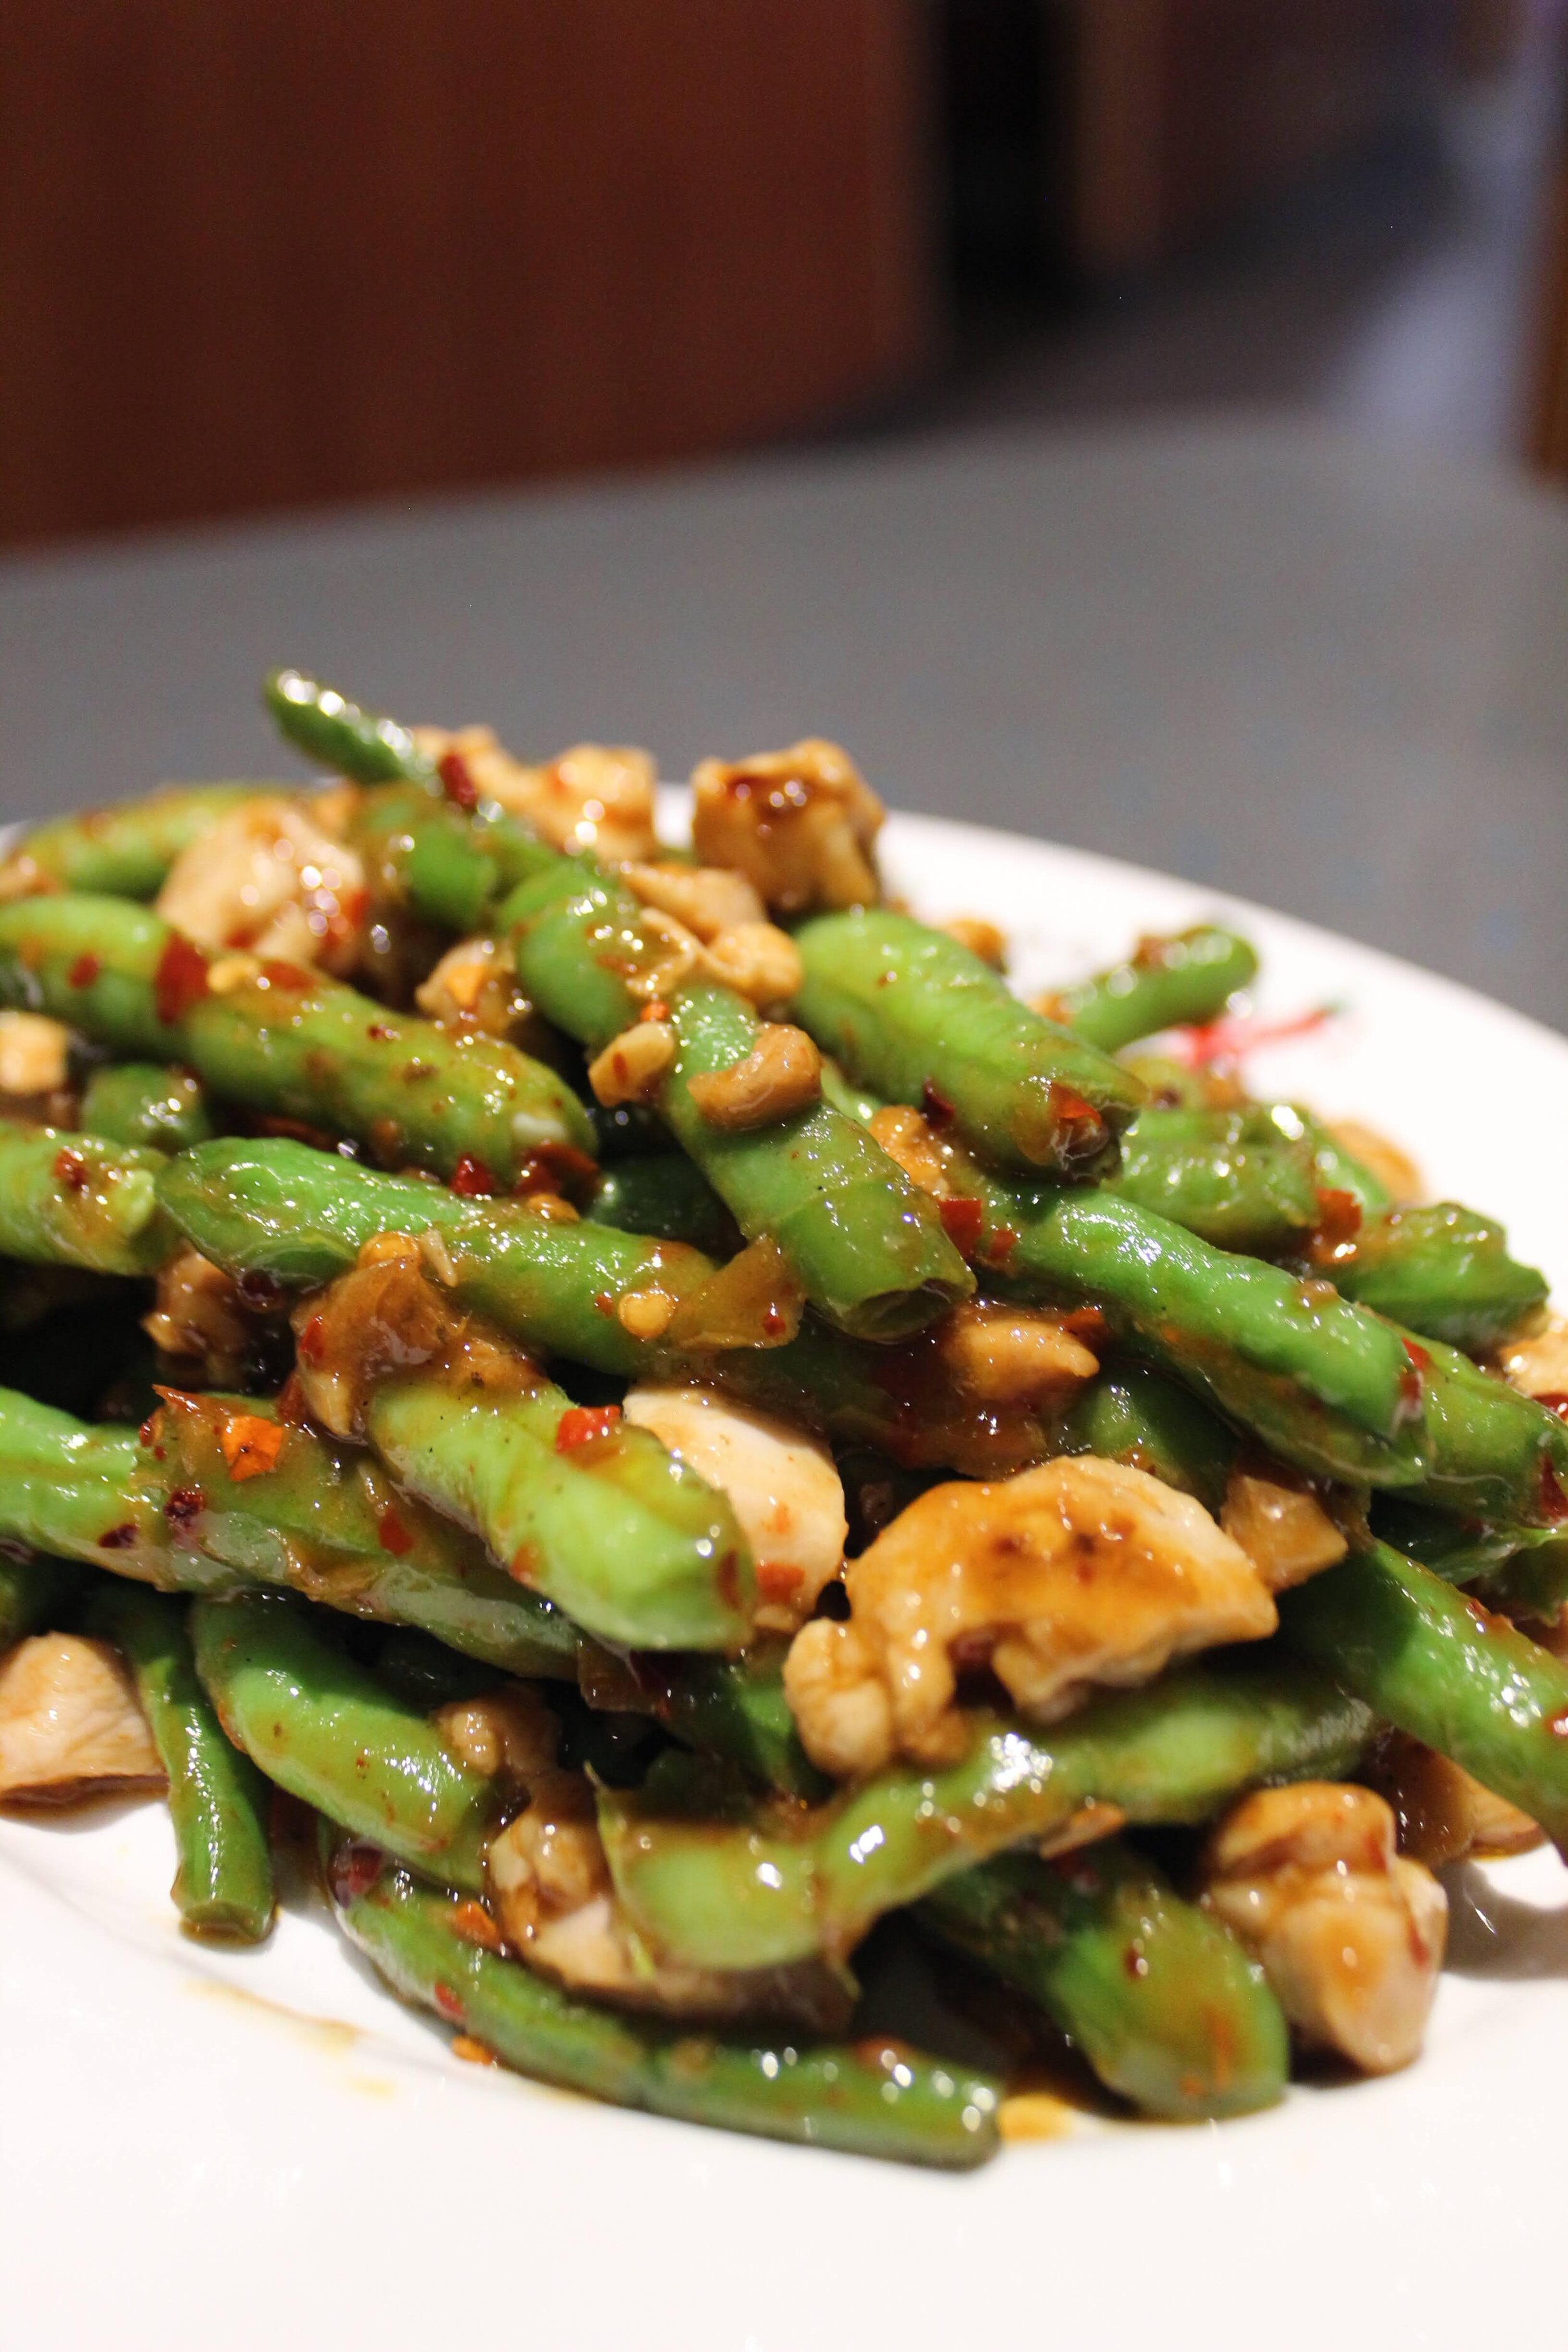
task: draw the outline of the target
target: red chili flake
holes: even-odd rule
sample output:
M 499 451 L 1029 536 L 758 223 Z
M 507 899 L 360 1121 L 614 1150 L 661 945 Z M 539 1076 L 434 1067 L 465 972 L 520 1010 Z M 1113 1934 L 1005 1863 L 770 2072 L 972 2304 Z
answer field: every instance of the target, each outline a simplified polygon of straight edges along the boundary
M 1052 1081 L 1047 1093 L 1049 1114 L 1060 1132 L 1058 1150 L 1068 1159 L 1088 1159 L 1100 1151 L 1105 1140 L 1105 1124 L 1098 1109 L 1075 1089 L 1059 1081 Z
M 309 1363 L 319 1364 L 324 1358 L 326 1342 L 324 1320 L 319 1313 L 310 1317 L 298 1335 L 297 1347 L 299 1354 Z
M 162 953 L 153 979 L 154 1004 L 158 1020 L 166 1024 L 175 1024 L 208 992 L 208 966 L 206 959 L 196 946 L 178 933 L 172 933 Z
M 134 1546 L 137 1540 L 137 1530 L 133 1523 L 128 1522 L 113 1527 L 97 1539 L 98 1548 L 111 1550 L 124 1549 Z
M 390 1506 L 380 1514 L 377 1522 L 377 1536 L 384 1549 L 395 1556 L 404 1556 L 414 1548 L 415 1538 L 398 1516 L 395 1508 Z
M 368 1024 L 365 1034 L 369 1040 L 380 1042 L 389 1040 L 397 1041 L 400 1033 L 393 1027 L 384 1023 L 377 1021 Z
M 598 1312 L 606 1317 L 615 1315 L 617 1303 L 616 1296 L 608 1291 L 602 1291 L 594 1295 L 592 1304 Z
M 571 1406 L 563 1412 L 556 1429 L 554 1442 L 556 1452 L 563 1454 L 609 1436 L 621 1418 L 621 1408 L 614 1403 L 597 1407 Z
M 490 1170 L 480 1160 L 467 1153 L 458 1159 L 449 1181 L 449 1190 L 464 1198 L 493 1196 L 501 1190 Z
M 261 982 L 283 991 L 299 992 L 314 988 L 317 975 L 299 965 L 286 961 L 268 961 L 262 965 L 258 978 Z
M 1121 1959 L 1125 1975 L 1135 1980 L 1147 1977 L 1150 1964 L 1144 1952 L 1137 1942 L 1131 1942 L 1125 1949 Z
M 953 1105 L 937 1087 L 930 1077 L 924 1080 L 921 1090 L 922 1107 L 926 1117 L 933 1127 L 942 1128 L 951 1124 L 955 1115 Z
M 228 1415 L 218 1429 L 219 1446 L 232 1478 L 237 1483 L 269 1472 L 276 1467 L 288 1433 L 281 1423 L 255 1415 L 237 1413 Z
M 1568 1423 L 1568 1394 L 1554 1392 L 1545 1392 L 1536 1396 L 1534 1401 L 1562 1420 Z
M 92 952 L 84 952 L 74 961 L 68 972 L 68 983 L 72 989 L 83 990 L 92 985 L 100 975 L 101 969 L 100 960 Z
M 528 1157 L 514 1190 L 520 1193 L 540 1190 L 558 1192 L 566 1196 L 585 1192 L 597 1179 L 598 1168 L 592 1157 L 570 1144 L 548 1141 L 536 1146 Z
M 1552 1736 L 1561 1738 L 1568 1738 L 1568 1708 L 1563 1708 L 1545 1718 L 1545 1727 Z
M 1239 1059 L 1243 1055 L 1274 1044 L 1291 1041 L 1312 1033 L 1341 1013 L 1342 1007 L 1332 1002 L 1284 1020 L 1269 1022 L 1253 1018 L 1221 1018 L 1210 1024 L 1180 1027 L 1172 1034 L 1172 1055 L 1194 1069 Z
M 479 796 L 479 789 L 462 756 L 454 751 L 449 751 L 437 761 L 437 772 L 446 797 L 461 810 L 470 811 L 477 805 Z
M 984 1209 L 980 1200 L 967 1197 L 946 1199 L 938 1203 L 939 1217 L 946 1234 L 963 1255 L 969 1256 L 979 1245 L 984 1229 Z
M 330 1875 L 333 1897 L 341 1906 L 352 1903 L 368 1892 L 380 1874 L 384 1859 L 381 1850 L 371 1844 L 355 1841 L 340 1845 L 331 1856 Z
M 437 1981 L 433 1989 L 432 1998 L 435 2008 L 444 2017 L 452 2021 L 461 2021 L 465 2014 L 463 2005 L 458 1996 L 445 1983 Z
M 773 1561 L 758 1561 L 756 1568 L 756 1584 L 759 1599 L 768 1601 L 785 1601 L 793 1599 L 798 1592 L 804 1579 L 804 1571 L 798 1567 L 786 1562 Z
M 763 1329 L 767 1336 L 774 1338 L 787 1329 L 787 1318 L 776 1307 L 770 1304 L 764 1308 L 762 1318 Z
M 57 1181 L 71 1192 L 79 1193 L 87 1188 L 89 1178 L 87 1163 L 81 1153 L 71 1147 L 61 1147 L 52 1164 L 52 1171 Z
M 469 1897 L 459 1903 L 451 1913 L 447 1923 L 454 1933 L 465 1940 L 492 1951 L 500 1951 L 503 1940 L 496 1924 L 481 1903 Z
M 198 1486 L 177 1487 L 170 1493 L 163 1506 L 163 1515 L 171 1527 L 180 1533 L 188 1530 L 205 1507 L 205 1496 Z
M 279 1421 L 289 1426 L 302 1427 L 307 1425 L 310 1418 L 305 1391 L 297 1371 L 290 1371 L 276 1401 L 276 1411 Z
M 640 1021 L 660 1022 L 667 1021 L 669 1016 L 669 1007 L 663 999 L 654 998 L 647 1001 L 641 1009 L 638 1017 Z
M 990 1262 L 996 1265 L 1004 1265 L 1014 1250 L 1020 1236 L 1016 1230 L 1004 1223 L 995 1229 L 991 1235 L 987 1250 L 987 1256 Z
M 1419 1409 L 1422 1400 L 1422 1376 L 1431 1366 L 1430 1355 L 1417 1343 L 1406 1338 L 1402 1342 L 1410 1366 L 1400 1381 L 1401 1396 L 1409 1415 Z
M 140 1443 L 145 1446 L 152 1446 L 157 1434 L 159 1411 L 155 1408 L 141 1425 L 138 1434 Z
M 1340 1262 L 1352 1253 L 1363 1218 L 1362 1205 L 1354 1193 L 1341 1188 L 1319 1187 L 1316 1192 L 1318 1220 L 1310 1250 L 1314 1262 L 1321 1265 Z

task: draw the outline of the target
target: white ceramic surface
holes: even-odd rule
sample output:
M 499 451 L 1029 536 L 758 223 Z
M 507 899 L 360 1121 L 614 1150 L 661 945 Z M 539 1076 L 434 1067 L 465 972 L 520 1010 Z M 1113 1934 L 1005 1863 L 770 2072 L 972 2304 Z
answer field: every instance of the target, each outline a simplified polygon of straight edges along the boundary
M 61 1828 L 7 1819 L 0 1837 L 0 2347 L 112 2344 L 119 2352 L 273 2352 L 277 2345 L 439 2348 L 458 2341 L 625 2352 L 948 2352 L 960 2346 L 1158 2347 L 1161 2352 L 1473 2346 L 1500 2335 L 1537 2347 L 1568 2339 L 1559 2246 L 1565 2167 L 1559 2103 L 1568 2103 L 1568 1880 L 1549 1853 L 1469 1875 L 1457 1889 L 1454 1948 L 1423 2063 L 1397 2079 L 1293 2095 L 1279 2111 L 1239 2124 L 1184 2129 L 1083 2123 L 1058 2140 L 1011 2147 L 985 2171 L 959 2180 L 761 2144 L 614 2112 L 454 2060 L 441 2034 L 386 1997 L 318 1913 L 289 1909 L 264 1952 L 219 1957 L 181 1941 L 166 1895 L 173 1844 L 160 1808 L 138 1805 Z M 1516 1247 L 1568 1289 L 1568 1043 L 1457 987 L 1281 918 L 1108 861 L 955 824 L 906 817 L 889 828 L 889 877 L 926 914 L 986 911 L 1009 927 L 1019 984 L 1040 987 L 1123 951 L 1135 934 L 1230 912 L 1265 951 L 1259 1009 L 1285 1014 L 1331 999 L 1347 1010 L 1320 1033 L 1255 1057 L 1255 1083 L 1379 1125 L 1415 1151 L 1432 1187 L 1506 1215 Z

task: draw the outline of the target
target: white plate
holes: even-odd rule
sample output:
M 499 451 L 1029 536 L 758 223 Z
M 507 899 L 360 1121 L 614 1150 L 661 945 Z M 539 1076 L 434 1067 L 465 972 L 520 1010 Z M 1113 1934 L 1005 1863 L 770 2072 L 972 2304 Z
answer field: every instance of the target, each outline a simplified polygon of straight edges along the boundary
M 1469 2346 L 1492 2336 L 1561 2345 L 1562 2117 L 1568 2109 L 1568 1880 L 1548 1854 L 1472 1877 L 1492 1927 L 1463 1906 L 1425 2059 L 1405 2076 L 1348 2089 L 1294 2092 L 1281 2110 L 1238 2124 L 1183 2129 L 1082 2123 L 1058 2140 L 1012 2147 L 981 2174 L 956 2179 L 741 2139 L 618 2113 L 454 2060 L 441 2034 L 385 1996 L 321 1916 L 289 1911 L 264 1952 L 217 1957 L 181 1941 L 165 1894 L 174 1857 L 162 1809 L 143 1805 L 68 1828 L 0 1822 L 0 2343 L 269 2352 L 279 2344 L 440 2347 L 460 2341 L 626 2352 L 911 2352 L 973 2344 L 1187 2347 Z M 1280 917 L 1110 862 L 962 825 L 901 817 L 888 829 L 889 878 L 925 913 L 989 912 L 1010 929 L 1019 984 L 1037 988 L 1121 954 L 1136 934 L 1229 913 L 1264 950 L 1260 1010 L 1286 1013 L 1331 999 L 1348 1010 L 1321 1033 L 1256 1057 L 1256 1083 L 1380 1125 L 1415 1152 L 1433 1188 L 1505 1215 L 1517 1248 L 1568 1287 L 1568 1043 L 1457 987 Z

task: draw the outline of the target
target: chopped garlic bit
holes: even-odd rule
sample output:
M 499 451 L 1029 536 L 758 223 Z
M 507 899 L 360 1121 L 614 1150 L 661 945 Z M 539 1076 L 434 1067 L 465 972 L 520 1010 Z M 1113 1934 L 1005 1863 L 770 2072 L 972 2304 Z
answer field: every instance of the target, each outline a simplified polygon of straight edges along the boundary
M 67 1803 L 95 1794 L 163 1787 L 165 1776 L 129 1676 L 113 1650 L 102 1643 L 68 1635 L 47 1634 L 23 1641 L 0 1661 L 0 1801 L 42 1803 Z
M 1248 1796 L 1226 1817 L 1211 1842 L 1205 1864 L 1205 1902 L 1259 1960 L 1286 2014 L 1304 2040 L 1336 2050 L 1365 2073 L 1389 2073 L 1409 2063 L 1420 2049 L 1446 1940 L 1447 1906 L 1443 1889 L 1421 1864 L 1396 1853 L 1394 1818 L 1387 1803 L 1371 1790 L 1352 1784 L 1304 1782 Z
M 843 1486 L 830 1454 L 816 1438 L 769 1414 L 750 1409 L 702 1386 L 645 1385 L 628 1391 L 622 1408 L 627 1420 L 650 1430 L 667 1448 L 729 1498 L 756 1566 L 760 1596 L 756 1620 L 761 1628 L 792 1633 L 809 1616 L 824 1586 L 839 1571 L 847 1529 Z
M 1038 1722 L 1068 1713 L 1096 1684 L 1128 1685 L 1152 1679 L 1173 1658 L 1218 1643 L 1265 1637 L 1278 1622 L 1272 1600 L 1250 1561 L 1198 1504 L 1140 1470 L 1093 1457 L 1055 1461 L 1001 1483 L 942 1485 L 916 1499 L 845 1571 L 852 1614 L 847 1627 L 820 1620 L 802 1629 L 785 1664 L 785 1689 L 806 1749 L 826 1770 L 861 1774 L 879 1769 L 896 1751 L 931 1761 L 950 1752 L 963 1725 L 953 1707 L 959 1666 L 988 1664 L 1022 1710 Z
M 214 823 L 179 856 L 166 876 L 156 902 L 158 914 L 210 954 L 229 949 L 342 972 L 353 965 L 368 901 L 363 864 L 356 853 L 322 830 L 314 813 L 303 803 L 267 796 L 251 799 Z
M 703 761 L 693 772 L 693 845 L 706 864 L 735 869 L 747 877 L 772 911 L 794 915 L 816 908 L 874 903 L 879 895 L 872 848 L 884 814 L 881 803 L 842 748 L 823 740 L 807 739 L 780 751 L 759 753 L 739 761 Z
M 476 1028 L 489 1035 L 516 1040 L 528 1026 L 532 1009 L 518 981 L 510 947 L 489 936 L 479 936 L 459 941 L 445 953 L 414 994 L 418 1010 L 431 1019 Z

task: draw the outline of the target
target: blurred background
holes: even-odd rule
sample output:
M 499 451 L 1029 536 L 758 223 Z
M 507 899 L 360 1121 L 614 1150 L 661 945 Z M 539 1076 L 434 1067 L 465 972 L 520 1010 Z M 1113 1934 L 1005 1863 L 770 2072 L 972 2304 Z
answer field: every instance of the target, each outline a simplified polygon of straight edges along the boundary
M 1558 1022 L 1568 1016 L 1568 955 L 1554 845 L 1568 769 L 1568 259 L 1562 0 L 6 0 L 0 28 L 0 772 L 7 815 L 130 791 L 162 776 L 275 763 L 253 706 L 259 668 L 296 658 L 414 718 L 489 718 L 529 751 L 591 734 L 652 742 L 670 773 L 699 756 L 823 730 L 847 740 L 889 800 L 1026 826 L 1267 898 L 1436 962 Z

